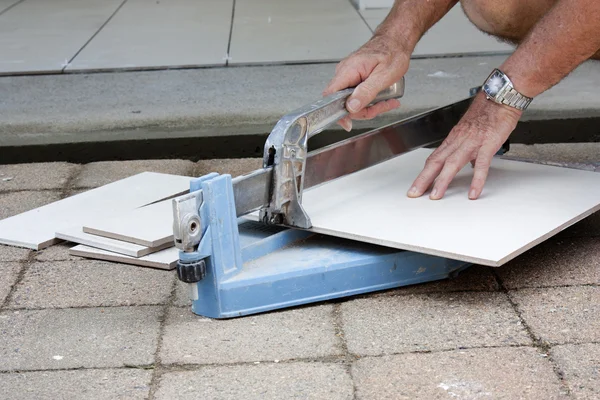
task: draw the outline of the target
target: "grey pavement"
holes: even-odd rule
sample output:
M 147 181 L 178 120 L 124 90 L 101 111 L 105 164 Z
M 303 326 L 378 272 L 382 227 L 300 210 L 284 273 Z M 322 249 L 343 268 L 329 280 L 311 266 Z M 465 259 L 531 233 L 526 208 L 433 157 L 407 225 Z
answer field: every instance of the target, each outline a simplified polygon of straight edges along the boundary
M 317 100 L 334 73 L 335 64 L 310 64 L 306 65 L 289 65 L 87 74 L 0 77 L 0 146 L 87 142 L 96 142 L 143 139 L 260 134 L 268 133 L 281 116 L 303 105 Z M 374 127 L 468 97 L 469 89 L 480 85 L 494 67 L 499 66 L 507 55 L 411 60 L 406 79 L 406 92 L 400 109 L 370 121 L 354 123 L 357 128 Z M 600 61 L 590 61 L 583 64 L 556 86 L 536 98 L 522 120 L 557 118 L 599 117 L 598 92 L 593 84 L 600 79 Z
M 190 399 L 428 399 L 483 398 L 506 399 L 597 399 L 600 395 L 600 273 L 600 213 L 595 214 L 567 229 L 500 268 L 473 266 L 453 279 L 385 291 L 230 320 L 219 321 L 193 315 L 183 286 L 173 272 L 70 257 L 65 243 L 37 252 L 0 245 L 0 386 L 7 399 Z M 0 215 L 7 216 L 145 170 L 194 175 L 215 171 L 237 175 L 257 168 L 260 159 L 208 160 L 197 163 L 178 160 L 152 160 L 141 162 L 108 162 L 83 165 L 68 164 L 0 166 L 0 174 L 15 175 L 8 186 L 0 181 Z M 514 146 L 512 155 L 548 161 L 595 163 L 594 149 L 575 145 Z

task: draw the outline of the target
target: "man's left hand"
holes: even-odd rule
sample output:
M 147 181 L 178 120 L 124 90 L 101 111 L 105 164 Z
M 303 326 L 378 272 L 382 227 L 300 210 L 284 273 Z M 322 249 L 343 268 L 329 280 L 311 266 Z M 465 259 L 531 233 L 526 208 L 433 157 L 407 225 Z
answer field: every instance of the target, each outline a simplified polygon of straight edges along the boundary
M 449 185 L 459 171 L 470 162 L 474 165 L 474 173 L 468 196 L 472 200 L 477 199 L 482 193 L 493 157 L 503 145 L 515 128 L 522 112 L 504 105 L 498 104 L 486 99 L 485 94 L 480 92 L 474 99 L 468 110 L 443 142 L 428 158 L 424 168 L 414 182 L 408 193 L 408 197 L 420 197 L 433 185 L 429 198 L 437 201 L 443 197 Z

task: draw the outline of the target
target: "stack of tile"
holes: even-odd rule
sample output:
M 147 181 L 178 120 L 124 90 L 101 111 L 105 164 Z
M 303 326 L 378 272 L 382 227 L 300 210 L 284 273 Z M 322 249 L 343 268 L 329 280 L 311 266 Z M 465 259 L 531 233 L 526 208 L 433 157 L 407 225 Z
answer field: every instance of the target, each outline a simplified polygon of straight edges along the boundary
M 72 255 L 164 269 L 174 269 L 178 258 L 178 252 L 173 243 L 171 198 L 188 192 L 190 177 L 145 172 L 47 205 L 0 221 L 0 243 L 39 250 L 57 243 L 62 240 L 78 244 L 70 250 Z

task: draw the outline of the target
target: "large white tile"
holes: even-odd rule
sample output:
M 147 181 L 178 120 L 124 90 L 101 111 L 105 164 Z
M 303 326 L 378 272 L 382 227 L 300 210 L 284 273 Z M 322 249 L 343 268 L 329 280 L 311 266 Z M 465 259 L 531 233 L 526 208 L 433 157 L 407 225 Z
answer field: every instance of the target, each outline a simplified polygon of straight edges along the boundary
M 428 195 L 415 199 L 407 198 L 406 193 L 422 168 L 431 150 L 420 149 L 306 191 L 303 196 L 303 204 L 312 221 L 313 231 L 381 245 L 493 266 L 501 265 L 547 238 L 600 208 L 600 173 L 498 159 L 494 159 L 482 197 L 474 201 L 468 199 L 467 195 L 472 177 L 472 169 L 469 163 L 457 176 L 442 200 L 430 200 Z
M 417 45 L 413 54 L 414 56 L 445 55 L 477 53 L 508 52 L 513 51 L 514 47 L 503 42 L 487 34 L 482 32 L 471 23 L 462 10 L 460 4 L 457 4 L 436 24 L 425 34 Z M 390 10 L 387 9 L 369 9 L 360 11 L 371 28 L 375 30 L 380 23 L 384 20 Z
M 68 67 L 66 71 L 93 69 L 91 70 L 179 67 L 218 65 L 225 65 L 230 31 L 233 0 L 129 0 L 103 29 L 81 52 Z
M 110 17 L 118 7 L 122 0 L 26 0 L 0 16 L 0 74 L 5 74 L 19 72 L 57 72 L 62 70 L 66 64 L 102 26 Z
M 371 31 L 348 0 L 313 0 L 291 1 L 269 0 L 237 0 L 236 4 L 229 63 L 237 64 L 321 61 L 333 61 L 340 60 L 359 47 L 371 37 Z

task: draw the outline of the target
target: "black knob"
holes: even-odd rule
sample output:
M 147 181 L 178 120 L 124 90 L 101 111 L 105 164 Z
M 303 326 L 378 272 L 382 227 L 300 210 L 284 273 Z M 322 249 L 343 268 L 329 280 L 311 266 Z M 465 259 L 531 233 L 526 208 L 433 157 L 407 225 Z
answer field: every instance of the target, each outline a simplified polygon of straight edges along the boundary
M 177 270 L 178 278 L 182 281 L 186 283 L 193 283 L 198 282 L 204 278 L 206 274 L 206 264 L 204 259 L 200 259 L 202 260 L 190 262 L 186 262 L 179 260 L 177 264 Z

